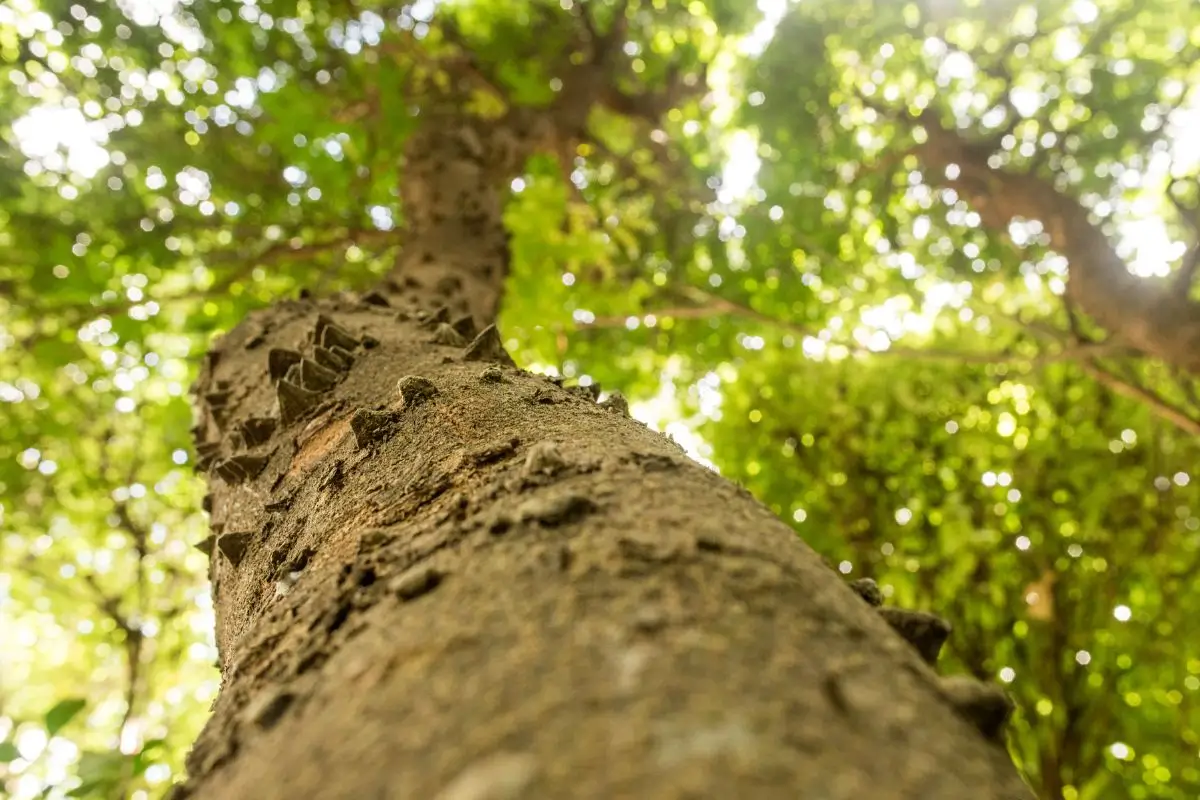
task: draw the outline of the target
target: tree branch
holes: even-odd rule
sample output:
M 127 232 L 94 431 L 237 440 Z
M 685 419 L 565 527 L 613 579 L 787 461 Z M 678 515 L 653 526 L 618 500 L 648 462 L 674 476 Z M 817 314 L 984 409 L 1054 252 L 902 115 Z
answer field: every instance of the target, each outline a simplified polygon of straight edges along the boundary
M 827 345 L 844 347 L 855 354 L 863 355 L 896 356 L 900 358 L 956 361 L 967 364 L 1000 364 L 1023 363 L 1039 366 L 1054 363 L 1123 354 L 1125 347 L 1112 341 L 1094 342 L 1084 341 L 1065 346 L 1057 352 L 1041 354 L 1031 357 L 999 352 L 977 352 L 893 345 L 884 350 L 873 350 L 855 342 L 831 341 Z M 817 332 L 807 326 L 774 317 L 742 304 L 693 288 L 692 295 L 705 300 L 701 304 L 673 306 L 621 316 L 598 317 L 587 323 L 577 323 L 577 329 L 608 328 L 624 327 L 629 317 L 651 315 L 663 318 L 686 319 L 708 319 L 725 315 L 742 317 L 804 337 L 816 337 Z
M 667 112 L 676 107 L 684 100 L 691 96 L 702 94 L 707 88 L 707 74 L 703 66 L 700 75 L 684 75 L 677 66 L 673 66 L 668 73 L 665 87 L 659 90 L 632 94 L 621 90 L 610 84 L 605 87 L 598 100 L 603 106 L 616 113 L 635 119 L 657 124 Z
M 1171 403 L 1153 391 L 1127 381 L 1111 373 L 1092 358 L 1079 361 L 1081 368 L 1099 382 L 1118 394 L 1145 404 L 1157 415 L 1173 424 L 1185 432 L 1195 436 L 1200 436 L 1200 420 L 1189 415 L 1186 411 Z
M 591 45 L 591 62 L 598 65 L 611 66 L 614 55 L 619 54 L 628 30 L 628 14 L 629 0 L 618 0 L 613 7 L 612 22 L 607 32 L 601 32 L 592 8 L 587 1 L 575 4 Z
M 990 145 L 968 140 L 959 131 L 943 126 L 934 109 L 926 108 L 914 120 L 925 131 L 925 139 L 913 149 L 932 182 L 954 189 L 980 216 L 984 228 L 1003 236 L 1013 218 L 1039 219 L 1050 238 L 1050 246 L 1069 260 L 1068 295 L 1096 322 L 1143 353 L 1200 376 L 1200 305 L 1170 287 L 1133 275 L 1104 232 L 1090 221 L 1090 211 L 1079 201 L 1036 174 L 992 167 Z M 853 90 L 863 104 L 903 125 L 913 126 L 906 112 L 876 103 L 855 86 Z M 955 178 L 947 177 L 947 167 L 957 167 Z
M 1186 298 L 1189 294 L 1200 263 L 1200 204 L 1196 207 L 1188 207 L 1176 196 L 1173 190 L 1181 181 L 1173 178 L 1167 185 L 1166 196 L 1175 209 L 1181 221 L 1191 232 L 1194 240 L 1184 257 L 1179 270 L 1172 279 L 1173 290 Z
M 1093 354 L 1089 357 L 1077 361 L 1082 370 L 1100 383 L 1116 393 L 1144 404 L 1156 415 L 1189 434 L 1200 436 L 1200 420 L 1155 392 L 1137 384 L 1132 380 L 1117 375 L 1099 363 L 1096 359 L 1097 354 Z M 1063 342 L 1067 335 L 1062 332 L 1031 321 L 1009 318 L 1011 322 L 1037 335 L 1054 341 Z
M 428 68 L 439 69 L 475 85 L 475 87 L 508 104 L 508 96 L 497 79 L 475 57 L 476 48 L 467 42 L 461 31 L 449 15 L 441 15 L 437 29 L 445 41 L 458 49 L 459 53 L 451 59 L 439 58 L 429 53 L 425 45 L 410 35 L 403 37 L 406 47 L 404 53 L 419 60 Z

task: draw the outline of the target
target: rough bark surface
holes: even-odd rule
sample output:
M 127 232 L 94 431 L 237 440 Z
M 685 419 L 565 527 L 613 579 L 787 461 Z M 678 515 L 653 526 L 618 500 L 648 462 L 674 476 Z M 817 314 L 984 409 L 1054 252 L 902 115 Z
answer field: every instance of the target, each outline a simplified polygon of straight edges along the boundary
M 498 137 L 474 128 L 460 136 L 446 128 L 414 140 L 407 165 L 408 251 L 379 289 L 361 296 L 283 302 L 248 319 L 219 343 L 202 370 L 197 448 L 211 476 L 211 567 L 223 683 L 211 720 L 188 758 L 189 780 L 175 795 L 204 798 L 358 798 L 673 797 L 1005 799 L 1029 797 L 997 738 L 1007 710 L 971 681 L 939 679 L 930 667 L 946 629 L 931 615 L 879 614 L 873 586 L 847 587 L 792 531 L 743 490 L 689 460 L 671 441 L 627 417 L 623 406 L 514 368 L 492 326 L 509 259 L 499 214 L 506 170 L 521 154 L 497 155 Z

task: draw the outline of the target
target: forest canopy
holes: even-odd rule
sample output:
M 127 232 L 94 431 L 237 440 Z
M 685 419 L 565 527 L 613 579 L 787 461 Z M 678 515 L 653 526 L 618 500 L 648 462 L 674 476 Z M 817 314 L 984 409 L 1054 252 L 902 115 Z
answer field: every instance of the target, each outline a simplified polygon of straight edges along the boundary
M 620 42 L 619 78 L 570 145 L 532 159 L 512 185 L 506 213 L 514 260 L 499 328 L 521 366 L 627 396 L 635 417 L 674 436 L 693 456 L 746 487 L 847 578 L 874 577 L 890 601 L 946 615 L 955 625 L 940 668 L 1003 683 L 1017 704 L 1007 747 L 1039 797 L 1067 800 L 1200 797 L 1200 304 L 1200 6 L 1189 0 L 759 0 L 482 0 L 401 4 L 331 0 L 0 0 L 0 709 L 0 782 L 12 797 L 158 798 L 174 780 L 219 688 L 205 555 L 193 546 L 207 535 L 188 391 L 210 342 L 253 310 L 287 295 L 364 290 L 392 266 L 406 236 L 398 183 L 406 137 L 445 103 L 485 116 L 560 102 L 579 37 Z

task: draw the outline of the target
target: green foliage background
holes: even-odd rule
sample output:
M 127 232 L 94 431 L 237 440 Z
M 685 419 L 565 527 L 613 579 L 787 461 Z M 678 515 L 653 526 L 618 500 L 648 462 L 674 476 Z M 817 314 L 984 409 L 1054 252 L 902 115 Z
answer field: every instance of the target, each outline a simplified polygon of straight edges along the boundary
M 1163 407 L 1200 419 L 1195 378 L 1119 353 L 1098 361 L 1069 351 L 1062 265 L 1034 223 L 999 234 L 983 230 L 966 204 L 926 181 L 911 153 L 912 134 L 875 113 L 863 98 L 940 109 L 968 137 L 995 138 L 1008 159 L 1083 198 L 1137 266 L 1176 270 L 1194 236 L 1200 109 L 1200 8 L 1187 0 L 768 2 L 632 0 L 626 90 L 649 90 L 707 63 L 711 94 L 682 102 L 655 130 L 603 113 L 570 159 L 537 158 L 514 185 L 508 217 L 516 255 L 502 327 L 521 363 L 624 391 L 643 420 L 662 426 L 774 509 L 845 575 L 876 577 L 895 604 L 938 610 L 956 626 L 943 668 L 1006 682 L 1019 705 L 1009 749 L 1041 796 L 1074 800 L 1200 797 L 1200 600 L 1194 588 L 1200 547 L 1200 441 L 1162 414 Z M 217 689 L 204 556 L 190 547 L 204 535 L 200 480 L 191 474 L 189 386 L 208 341 L 254 308 L 302 288 L 320 292 L 364 287 L 386 268 L 404 240 L 396 164 L 414 113 L 466 53 L 511 102 L 543 104 L 553 95 L 554 58 L 580 21 L 557 4 L 482 1 L 408 6 L 307 0 L 83 3 L 3 0 L 0 4 L 0 659 L 0 781 L 12 797 L 158 797 L 174 777 Z M 605 25 L 622 5 L 590 3 Z M 481 111 L 498 104 L 496 92 L 475 93 Z

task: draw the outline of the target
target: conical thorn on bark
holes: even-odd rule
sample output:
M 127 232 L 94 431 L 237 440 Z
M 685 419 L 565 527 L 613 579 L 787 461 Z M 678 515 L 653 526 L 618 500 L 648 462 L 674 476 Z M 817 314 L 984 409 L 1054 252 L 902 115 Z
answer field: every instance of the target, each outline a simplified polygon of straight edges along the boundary
M 353 415 L 350 421 L 350 426 L 358 447 L 363 448 L 369 447 L 389 437 L 395 431 L 395 426 L 401 417 L 398 413 L 387 411 L 375 411 L 368 409 L 359 409 Z
M 625 417 L 630 417 L 630 412 L 629 405 L 627 400 L 620 392 L 614 391 L 604 400 L 597 404 L 601 407 L 613 412 L 618 413 Z
M 353 356 L 347 351 L 341 348 L 326 348 L 318 346 L 314 350 L 314 360 L 323 367 L 339 372 L 347 372 L 353 364 Z
M 443 572 L 435 568 L 427 566 L 418 566 L 401 575 L 391 583 L 389 590 L 403 602 L 408 602 L 432 591 L 441 583 L 445 576 Z
M 430 399 L 437 394 L 437 389 L 429 379 L 423 377 L 409 375 L 403 377 L 398 381 L 397 390 L 404 402 L 406 408 L 412 408 Z
M 275 726 L 297 697 L 291 692 L 274 689 L 266 689 L 266 694 L 252 702 L 248 708 L 248 715 L 253 723 L 261 729 L 267 730 Z
M 870 578 L 863 578 L 854 580 L 849 583 L 850 588 L 869 604 L 874 607 L 880 607 L 883 603 L 883 594 L 876 581 Z
M 454 321 L 452 326 L 464 339 L 468 341 L 477 335 L 478 331 L 475 324 L 474 318 L 468 314 Z
M 300 419 L 317 406 L 323 394 L 307 390 L 298 385 L 287 380 L 283 380 L 278 384 L 277 391 L 281 421 L 284 425 L 288 425 Z
M 250 417 L 239 424 L 238 430 L 246 446 L 253 447 L 267 443 L 270 439 L 279 421 L 270 417 Z
M 440 323 L 435 331 L 432 339 L 432 343 L 449 346 L 460 347 L 467 345 L 467 340 L 456 330 L 450 325 L 446 323 Z
M 269 375 L 272 382 L 277 382 L 285 378 L 290 368 L 302 360 L 302 355 L 297 351 L 281 348 L 273 348 L 268 353 L 268 365 Z
M 500 363 L 507 366 L 515 366 L 515 363 L 505 349 L 496 326 L 492 324 L 484 328 L 466 348 L 463 353 L 463 361 L 490 361 Z
M 523 468 L 524 474 L 528 477 L 539 475 L 554 475 L 567 467 L 567 462 L 556 442 L 549 440 L 534 443 L 527 453 Z
M 425 316 L 422 320 L 422 324 L 430 328 L 436 328 L 440 325 L 449 323 L 451 319 L 451 314 L 450 309 L 446 306 L 441 306 L 434 311 L 432 315 Z
M 240 483 L 253 478 L 260 474 L 269 461 L 270 455 L 239 454 L 226 459 L 216 465 L 215 470 L 220 477 L 230 484 Z
M 238 566 L 243 558 L 252 535 L 249 531 L 231 532 L 220 535 L 215 541 L 218 548 L 234 566 Z
M 318 392 L 324 392 L 330 390 L 339 382 L 340 376 L 338 372 L 323 366 L 313 360 L 305 358 L 300 363 L 300 385 L 307 390 Z
M 942 647 L 949 636 L 951 626 L 944 619 L 927 612 L 885 607 L 878 610 L 891 627 L 903 638 L 914 647 L 925 662 L 932 665 L 936 663 Z
M 956 675 L 942 678 L 939 687 L 946 698 L 960 715 L 975 726 L 988 740 L 997 741 L 1002 738 L 1004 728 L 1014 708 L 1014 703 L 1002 688 L 994 684 L 985 683 L 965 675 Z
M 324 315 L 319 315 L 317 321 L 314 333 L 315 344 L 328 348 L 337 346 L 352 352 L 361 342 L 347 331 L 339 326 L 331 319 Z
M 370 291 L 362 297 L 362 301 L 366 304 L 373 305 L 386 308 L 390 306 L 390 302 L 386 296 L 377 291 Z

